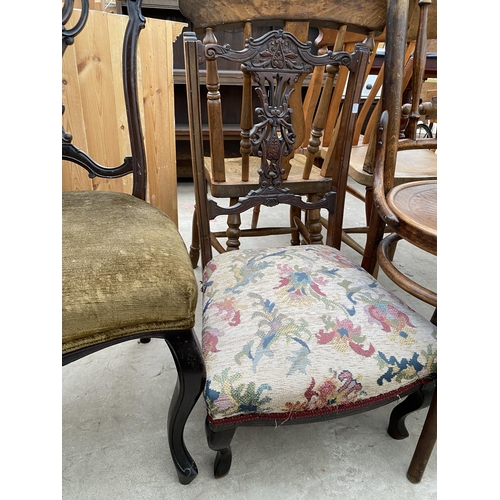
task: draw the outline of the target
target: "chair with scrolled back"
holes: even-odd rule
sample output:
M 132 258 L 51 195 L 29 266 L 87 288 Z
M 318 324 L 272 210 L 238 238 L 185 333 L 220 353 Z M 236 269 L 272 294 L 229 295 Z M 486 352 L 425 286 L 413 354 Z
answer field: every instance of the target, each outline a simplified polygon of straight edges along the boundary
M 350 64 L 356 60 L 356 53 L 332 52 L 317 56 L 311 54 L 311 48 L 285 30 L 269 30 L 258 39 L 250 39 L 241 52 L 215 43 L 202 43 L 193 32 L 184 33 L 184 42 L 191 149 L 203 273 L 202 344 L 207 373 L 204 397 L 207 409 L 206 430 L 209 447 L 216 452 L 214 475 L 220 478 L 229 472 L 232 460 L 231 441 L 239 426 L 286 425 L 319 421 L 367 411 L 405 397 L 391 412 L 388 431 L 395 440 L 409 436 L 404 423 L 408 413 L 428 405 L 435 386 L 437 351 L 435 326 L 381 286 L 372 276 L 333 247 L 337 193 L 334 189 L 308 200 L 288 189 L 282 179 L 286 157 L 293 153 L 295 135 L 291 117 L 295 111 L 288 98 L 295 82 L 315 66 Z M 260 101 L 256 106 L 258 120 L 247 134 L 254 160 L 248 163 L 256 169 L 257 185 L 241 183 L 239 197 L 226 207 L 210 194 L 204 155 L 199 61 L 214 62 L 219 59 L 237 61 L 245 78 L 252 78 Z M 256 246 L 213 255 L 210 221 L 220 216 L 237 216 L 260 205 L 276 211 L 282 203 L 304 211 L 326 210 L 328 214 L 325 244 L 308 245 Z M 411 468 L 425 468 L 427 456 L 421 456 Z M 298 227 L 307 241 L 308 227 L 299 223 Z M 343 177 L 347 175 L 348 162 L 340 162 Z M 391 15 L 398 0 L 391 0 L 387 13 Z M 356 1 L 357 13 L 362 17 L 361 5 L 369 5 Z
M 152 338 L 164 339 L 172 354 L 179 375 L 168 414 L 168 438 L 171 454 L 180 482 L 186 485 L 197 476 L 197 467 L 185 446 L 183 434 L 186 421 L 201 392 L 205 378 L 205 367 L 194 328 L 198 288 L 185 245 L 174 222 L 165 214 L 146 201 L 146 161 L 138 101 L 136 53 L 139 35 L 146 22 L 141 14 L 140 1 L 128 0 L 129 17 L 123 41 L 122 72 L 131 153 L 119 166 L 107 167 L 95 162 L 88 153 L 72 144 L 72 133 L 62 128 L 62 158 L 85 168 L 91 177 L 117 178 L 133 174 L 133 190 L 131 194 L 111 191 L 66 191 L 62 196 L 62 364 L 66 365 L 92 353 L 128 340 L 139 339 L 145 344 Z M 107 16 L 106 27 L 121 27 L 123 16 L 89 11 L 88 0 L 83 0 L 81 9 L 75 10 L 73 0 L 67 0 L 62 7 L 62 56 L 87 24 L 89 17 Z M 78 102 L 72 100 L 67 106 L 72 116 L 77 115 Z M 100 100 L 99 88 L 94 88 L 96 102 Z M 76 81 L 72 84 L 76 86 L 84 83 Z

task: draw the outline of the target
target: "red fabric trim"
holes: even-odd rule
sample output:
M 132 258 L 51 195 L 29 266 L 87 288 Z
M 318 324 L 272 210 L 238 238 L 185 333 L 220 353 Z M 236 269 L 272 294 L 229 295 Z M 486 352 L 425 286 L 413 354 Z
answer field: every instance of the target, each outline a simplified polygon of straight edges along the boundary
M 416 381 L 401 389 L 392 391 L 385 394 L 357 402 L 338 405 L 330 405 L 319 409 L 285 413 L 261 413 L 247 414 L 215 420 L 208 414 L 207 415 L 210 424 L 217 425 L 235 424 L 260 420 L 261 421 L 285 421 L 311 418 L 336 413 L 341 413 L 358 409 L 388 400 L 387 404 L 399 396 L 412 392 L 411 389 L 430 382 L 436 379 L 428 376 L 428 378 Z

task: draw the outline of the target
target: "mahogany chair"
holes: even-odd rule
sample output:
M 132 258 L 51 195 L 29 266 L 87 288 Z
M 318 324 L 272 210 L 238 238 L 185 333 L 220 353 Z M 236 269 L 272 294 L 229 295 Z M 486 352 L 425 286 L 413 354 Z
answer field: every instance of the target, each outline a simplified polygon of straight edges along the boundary
M 429 404 L 436 381 L 437 343 L 435 326 L 382 287 L 372 276 L 333 247 L 335 228 L 336 192 L 332 190 L 306 202 L 301 195 L 286 188 L 282 179 L 286 157 L 293 151 L 295 138 L 289 96 L 294 82 L 311 67 L 355 60 L 357 53 L 337 52 L 314 56 L 310 46 L 302 43 L 286 31 L 272 30 L 257 39 L 251 39 L 244 50 L 236 51 L 227 46 L 201 42 L 193 32 L 184 33 L 184 42 L 191 149 L 203 273 L 203 301 L 202 344 L 207 373 L 204 397 L 207 409 L 206 432 L 209 447 L 216 452 L 213 475 L 220 478 L 229 472 L 232 460 L 231 441 L 239 426 L 286 425 L 320 421 L 366 411 L 406 397 L 390 414 L 388 432 L 395 440 L 409 436 L 403 421 L 409 413 Z M 200 60 L 227 59 L 238 62 L 245 77 L 252 78 L 260 98 L 258 121 L 249 132 L 252 159 L 248 166 L 258 169 L 258 185 L 241 183 L 241 194 L 231 206 L 223 206 L 210 194 L 205 165 L 199 65 Z M 214 255 L 210 222 L 218 217 L 239 215 L 260 205 L 276 211 L 281 203 L 308 212 L 320 209 L 329 211 L 325 244 L 246 248 Z M 413 470 L 425 468 L 425 453 L 414 459 Z M 307 227 L 297 224 L 304 238 L 308 240 Z M 348 162 L 341 166 L 347 172 Z
M 194 330 L 198 288 L 185 245 L 174 223 L 162 212 L 145 201 L 147 171 L 137 96 L 137 81 L 136 52 L 139 32 L 146 25 L 140 9 L 141 1 L 128 0 L 129 18 L 123 42 L 122 73 L 132 154 L 118 166 L 108 167 L 98 164 L 85 152 L 73 145 L 71 132 L 62 131 L 62 158 L 82 166 L 91 177 L 115 178 L 133 174 L 133 194 L 104 191 L 84 191 L 62 192 L 62 364 L 66 365 L 101 349 L 134 339 L 147 343 L 152 338 L 164 338 L 172 354 L 177 370 L 178 378 L 168 414 L 168 438 L 172 457 L 180 483 L 187 484 L 197 476 L 197 467 L 185 446 L 183 436 L 186 421 L 204 386 L 205 368 L 199 343 Z M 86 25 L 89 12 L 88 0 L 82 0 L 82 10 L 73 10 L 73 0 L 66 0 L 62 9 L 62 55 Z M 109 13 L 110 23 L 119 17 Z
M 303 42 L 307 40 L 309 27 L 323 25 L 338 27 L 342 34 L 335 52 L 339 52 L 342 47 L 342 38 L 348 28 L 360 34 L 367 42 L 353 44 L 350 51 L 360 61 L 348 66 L 336 63 L 321 67 L 323 86 L 317 106 L 302 102 L 302 83 L 309 73 L 302 73 L 294 85 L 289 104 L 295 110 L 291 116 L 295 135 L 291 153 L 283 161 L 284 172 L 281 178 L 284 186 L 293 192 L 311 199 L 322 195 L 334 186 L 338 192 L 343 191 L 348 177 L 341 177 L 345 171 L 339 164 L 348 161 L 354 124 L 373 36 L 384 29 L 386 2 L 377 0 L 366 5 L 358 0 L 346 2 L 333 2 L 319 14 L 312 5 L 304 11 L 304 3 L 292 2 L 284 8 L 281 4 L 264 6 L 259 2 L 234 2 L 230 7 L 205 0 L 187 1 L 180 0 L 179 8 L 198 31 L 205 30 L 204 45 L 217 43 L 212 28 L 219 27 L 244 26 L 245 36 L 249 38 L 255 26 L 260 29 L 263 23 L 282 27 Z M 208 129 L 209 153 L 205 148 L 205 173 L 212 197 L 226 199 L 229 205 L 234 203 L 249 190 L 258 189 L 259 183 L 257 174 L 259 159 L 250 154 L 252 146 L 248 136 L 258 117 L 258 111 L 254 111 L 257 95 L 249 75 L 241 72 L 242 92 L 241 119 L 239 128 L 241 140 L 238 154 L 230 157 L 224 149 L 224 131 L 231 127 L 223 122 L 225 109 L 235 107 L 234 101 L 224 101 L 221 90 L 221 80 L 218 59 L 207 59 L 202 74 L 206 83 L 206 107 L 203 105 L 204 128 Z M 311 243 L 322 243 L 320 213 L 310 212 L 306 221 L 300 221 L 301 211 L 294 207 L 286 224 L 270 227 L 257 227 L 257 220 L 260 206 L 256 206 L 249 227 L 243 227 L 240 216 L 235 214 L 228 218 L 226 230 L 210 234 L 212 243 L 219 253 L 240 248 L 241 237 L 291 233 L 291 245 L 301 244 L 295 221 L 306 225 Z M 338 141 L 342 145 L 320 169 L 312 167 L 319 148 L 325 120 L 339 71 L 344 71 L 348 82 L 343 104 L 350 112 L 345 114 L 341 122 Z M 193 232 L 190 252 L 193 268 L 198 264 L 199 254 L 197 212 L 193 218 Z M 306 126 L 305 116 L 312 107 L 316 108 L 310 126 Z M 238 64 L 233 63 L 233 73 L 240 72 Z M 308 148 L 302 148 L 301 144 L 309 139 Z M 343 213 L 343 206 L 339 205 L 336 214 Z M 340 196 L 336 199 L 340 205 L 344 199 Z M 224 245 L 218 238 L 228 238 Z M 362 8 L 365 16 L 358 13 Z

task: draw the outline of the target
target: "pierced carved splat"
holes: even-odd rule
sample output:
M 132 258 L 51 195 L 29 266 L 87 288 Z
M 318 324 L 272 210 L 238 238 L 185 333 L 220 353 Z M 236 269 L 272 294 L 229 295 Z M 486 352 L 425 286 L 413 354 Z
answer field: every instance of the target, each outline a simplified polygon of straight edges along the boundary
M 291 154 L 294 149 L 296 137 L 291 118 L 292 110 L 289 106 L 290 97 L 294 90 L 294 85 L 303 73 L 310 73 L 315 66 L 331 65 L 352 67 L 353 61 L 349 53 L 328 51 L 325 55 L 316 56 L 310 53 L 311 42 L 303 43 L 290 33 L 280 30 L 274 30 L 258 39 L 248 38 L 245 48 L 240 51 L 235 51 L 228 45 L 209 43 L 204 46 L 204 56 L 208 62 L 220 58 L 241 63 L 243 70 L 249 73 L 255 83 L 261 106 L 255 110 L 260 121 L 253 126 L 249 134 L 251 154 L 261 158 L 261 166 L 259 172 L 259 181 L 260 189 L 252 193 L 261 196 L 267 193 L 273 196 L 281 193 L 289 196 L 289 190 L 282 188 L 284 170 L 282 166 L 284 158 Z

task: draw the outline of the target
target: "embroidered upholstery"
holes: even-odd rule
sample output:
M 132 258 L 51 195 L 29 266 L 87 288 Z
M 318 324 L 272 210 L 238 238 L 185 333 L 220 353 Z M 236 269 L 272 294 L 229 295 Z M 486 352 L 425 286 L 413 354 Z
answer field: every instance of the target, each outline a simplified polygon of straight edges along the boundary
M 203 348 L 207 369 L 205 397 L 210 419 L 250 420 L 256 418 L 285 419 L 314 414 L 333 412 L 393 398 L 436 374 L 437 351 L 436 330 L 433 325 L 384 288 L 368 273 L 331 247 L 313 245 L 260 250 L 247 249 L 218 255 L 205 266 L 203 281 Z M 314 311 L 323 311 L 318 315 L 310 313 Z

